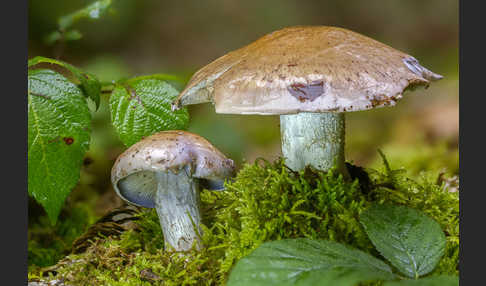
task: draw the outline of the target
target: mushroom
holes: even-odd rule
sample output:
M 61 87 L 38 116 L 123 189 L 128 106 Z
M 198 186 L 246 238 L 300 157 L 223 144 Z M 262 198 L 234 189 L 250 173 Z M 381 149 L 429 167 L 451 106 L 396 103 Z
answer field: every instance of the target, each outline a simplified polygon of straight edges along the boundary
M 223 189 L 224 180 L 233 176 L 235 168 L 234 162 L 226 157 L 205 139 L 198 135 L 183 131 L 164 131 L 152 135 L 133 145 L 118 157 L 112 169 L 111 180 L 117 194 L 124 200 L 131 204 L 148 208 L 156 208 L 166 243 L 173 247 L 177 251 L 189 250 L 196 241 L 196 248 L 201 248 L 199 237 L 201 217 L 199 207 L 199 189 L 202 185 L 208 189 Z
M 421 66 L 415 58 L 367 37 L 343 28 L 320 26 L 299 26 L 286 28 L 267 34 L 249 45 L 229 53 L 215 60 L 195 73 L 185 88 L 174 102 L 172 108 L 177 109 L 184 105 L 212 102 L 217 113 L 273 115 L 280 115 L 282 152 L 288 166 L 294 170 L 302 170 L 307 164 L 325 172 L 335 165 L 343 175 L 348 176 L 344 161 L 345 119 L 344 113 L 394 105 L 406 90 L 418 86 L 428 86 L 429 82 L 443 78 Z

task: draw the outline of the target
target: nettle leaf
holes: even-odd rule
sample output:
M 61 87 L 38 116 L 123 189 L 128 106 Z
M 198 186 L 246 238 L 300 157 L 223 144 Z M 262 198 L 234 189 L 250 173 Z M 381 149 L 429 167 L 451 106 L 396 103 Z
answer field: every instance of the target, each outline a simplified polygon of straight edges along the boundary
M 187 129 L 189 117 L 187 109 L 181 109 L 174 112 L 171 109 L 171 103 L 179 93 L 175 88 L 165 81 L 158 79 L 144 79 L 132 80 L 116 85 L 110 98 L 111 119 L 120 138 L 125 145 L 130 146 L 145 137 L 159 131 L 180 129 L 178 130 Z
M 228 286 L 245 285 L 257 286 L 262 285 L 319 285 L 352 286 L 360 282 L 376 280 L 388 280 L 396 278 L 388 265 L 368 254 L 335 242 L 322 240 L 313 240 L 305 238 L 267 242 L 263 244 L 247 256 L 238 261 L 229 275 Z
M 444 252 L 446 241 L 445 236 L 439 224 L 432 219 L 417 211 L 408 207 L 387 205 L 375 205 L 361 214 L 360 220 L 372 242 L 380 253 L 387 259 L 401 272 L 409 277 L 417 278 L 430 272 L 434 269 Z
M 85 18 L 90 19 L 99 19 L 108 9 L 113 2 L 110 0 L 99 0 L 101 1 L 96 1 L 92 3 L 84 8 L 76 11 L 68 15 L 59 18 L 58 25 L 61 30 L 65 30 L 72 25 L 81 19 Z
M 432 276 L 424 278 L 413 280 L 410 279 L 406 280 L 394 281 L 386 282 L 383 286 L 459 286 L 459 276 L 451 276 L 441 275 L 439 276 Z
M 91 115 L 82 91 L 62 75 L 54 71 L 45 69 L 28 71 L 28 191 L 45 209 L 51 222 L 55 224 L 65 199 L 79 180 L 81 164 L 85 153 L 89 147 Z
M 181 89 L 182 88 L 186 85 L 187 81 L 188 80 L 186 80 L 180 76 L 169 74 L 158 73 L 156 74 L 152 74 L 143 76 L 139 76 L 135 78 L 130 79 L 126 82 L 130 83 L 142 80 L 153 79 L 158 79 L 164 81 L 168 83 L 177 89 Z
M 57 60 L 39 56 L 33 58 L 28 61 L 28 66 L 29 68 L 41 63 L 46 63 L 55 64 L 60 66 L 66 69 L 71 72 L 76 79 L 80 81 L 80 86 L 85 95 L 95 102 L 96 106 L 96 110 L 99 106 L 100 102 L 101 84 L 97 78 L 92 74 L 84 72 L 77 68 L 67 63 Z

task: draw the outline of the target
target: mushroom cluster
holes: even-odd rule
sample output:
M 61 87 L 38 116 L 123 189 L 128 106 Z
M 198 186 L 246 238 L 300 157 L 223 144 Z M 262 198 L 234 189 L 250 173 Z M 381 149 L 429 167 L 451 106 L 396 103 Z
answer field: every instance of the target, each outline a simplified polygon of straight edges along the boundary
M 385 106 L 392 106 L 401 98 L 404 91 L 412 87 L 424 86 L 443 77 L 421 66 L 415 58 L 372 39 L 343 28 L 320 26 L 299 26 L 286 28 L 268 34 L 246 46 L 222 56 L 196 72 L 173 104 L 173 110 L 185 105 L 213 102 L 217 113 L 274 115 L 280 115 L 280 121 L 282 152 L 288 166 L 294 170 L 302 170 L 307 164 L 325 172 L 334 166 L 346 177 L 344 149 L 345 133 L 345 112 L 365 110 Z
M 188 84 L 173 103 L 173 110 L 185 105 L 213 102 L 217 113 L 275 115 L 280 115 L 282 152 L 289 168 L 298 171 L 309 165 L 317 169 L 326 171 L 335 166 L 345 177 L 349 177 L 345 164 L 344 148 L 345 134 L 345 112 L 365 110 L 395 104 L 406 90 L 418 86 L 426 86 L 442 77 L 421 66 L 415 58 L 365 36 L 342 28 L 321 26 L 301 26 L 287 28 L 273 32 L 244 47 L 220 57 L 195 73 Z M 166 243 L 178 250 L 188 250 L 194 245 L 201 247 L 198 236 L 200 219 L 198 189 L 202 185 L 209 189 L 222 189 L 224 181 L 234 175 L 234 163 L 203 138 L 192 133 L 181 131 L 165 131 L 150 136 L 137 143 L 120 155 L 112 169 L 112 183 L 118 195 L 131 204 L 151 208 L 156 208 Z
M 133 145 L 118 157 L 112 169 L 111 180 L 116 192 L 121 198 L 130 203 L 139 206 L 156 209 L 160 222 L 166 243 L 178 251 L 189 250 L 195 242 L 197 248 L 201 247 L 199 238 L 200 232 L 199 187 L 203 186 L 208 189 L 218 190 L 223 188 L 224 180 L 234 176 L 234 162 L 226 157 L 205 139 L 198 135 L 183 131 L 164 131 L 152 135 Z

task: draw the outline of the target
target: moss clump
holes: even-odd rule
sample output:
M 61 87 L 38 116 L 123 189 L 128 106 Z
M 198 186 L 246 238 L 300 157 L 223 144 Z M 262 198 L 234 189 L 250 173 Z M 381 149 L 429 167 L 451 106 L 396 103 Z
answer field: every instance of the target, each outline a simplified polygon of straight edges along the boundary
M 87 226 L 91 224 L 95 221 L 95 217 L 88 206 L 81 204 L 74 204 L 64 208 L 59 219 L 57 224 L 53 226 L 46 215 L 40 216 L 35 223 L 29 223 L 28 234 L 28 264 L 29 268 L 43 267 L 53 265 L 68 253 L 71 247 L 72 242 L 86 230 Z
M 163 249 L 161 231 L 155 211 L 144 212 L 138 221 L 139 229 L 123 233 L 118 239 L 113 237 L 97 240 L 84 254 L 67 256 L 55 271 L 65 279 L 75 285 L 222 285 L 236 261 L 266 241 L 288 238 L 302 237 L 328 239 L 351 245 L 374 255 L 378 254 L 369 240 L 358 220 L 361 212 L 374 203 L 389 203 L 409 206 L 422 211 L 439 222 L 447 236 L 447 247 L 446 252 L 434 274 L 457 274 L 458 254 L 458 194 L 448 192 L 425 177 L 418 181 L 407 179 L 400 170 L 392 170 L 385 160 L 385 172 L 369 170 L 370 180 L 366 180 L 368 174 L 361 172 L 361 181 L 345 182 L 341 176 L 332 171 L 326 173 L 307 169 L 298 173 L 288 170 L 282 161 L 271 163 L 259 159 L 255 164 L 244 166 L 233 183 L 228 183 L 224 192 L 201 191 L 201 196 L 204 227 L 202 240 L 205 248 L 199 252 L 194 250 L 182 253 L 176 253 Z M 146 272 L 154 274 L 152 278 L 144 277 Z
M 264 242 L 277 239 L 303 237 L 326 239 L 348 244 L 378 257 L 379 255 L 368 238 L 359 222 L 359 214 L 373 203 L 388 203 L 408 206 L 422 211 L 439 222 L 447 237 L 446 253 L 435 272 L 437 274 L 457 274 L 459 244 L 458 219 L 459 212 L 458 193 L 449 193 L 423 175 L 418 182 L 405 177 L 403 169 L 392 170 L 385 158 L 385 172 L 367 170 L 371 179 L 368 185 L 365 179 L 359 184 L 358 179 L 351 183 L 344 182 L 341 176 L 331 171 L 327 173 L 317 172 L 307 169 L 297 174 L 287 169 L 282 162 L 246 165 L 238 175 L 235 182 L 227 186 L 228 191 L 223 193 L 205 192 L 202 197 L 206 202 L 223 203 L 215 217 L 218 227 L 217 237 L 226 250 L 225 254 L 221 261 L 220 273 L 223 278 L 236 261 Z
M 271 164 L 262 160 L 259 164 L 247 165 L 239 173 L 234 183 L 228 185 L 226 192 L 217 193 L 213 192 L 203 192 L 202 197 L 203 201 L 212 203 L 218 207 L 215 217 L 216 226 L 213 230 L 215 237 L 226 251 L 221 261 L 221 267 L 219 271 L 223 278 L 235 262 L 265 241 L 302 237 L 327 239 L 343 242 L 363 248 L 372 248 L 368 239 L 357 220 L 359 213 L 369 205 L 370 199 L 361 191 L 358 180 L 351 183 L 345 182 L 341 176 L 332 171 L 327 173 L 314 171 L 307 169 L 300 173 L 295 173 L 286 168 L 281 161 Z

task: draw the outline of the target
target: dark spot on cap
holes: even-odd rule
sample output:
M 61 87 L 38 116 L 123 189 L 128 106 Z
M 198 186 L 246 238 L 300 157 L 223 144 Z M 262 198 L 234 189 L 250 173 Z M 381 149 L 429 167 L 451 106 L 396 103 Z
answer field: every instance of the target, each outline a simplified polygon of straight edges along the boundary
M 295 63 L 290 63 L 286 66 L 290 67 L 294 67 L 298 65 Z
M 64 137 L 63 140 L 64 141 L 66 145 L 71 145 L 74 141 L 75 140 L 71 137 Z
M 210 160 L 205 160 L 206 166 L 209 168 L 213 168 L 214 166 L 213 162 Z
M 324 93 L 324 82 L 322 81 L 314 81 L 309 84 L 306 84 L 298 83 L 290 85 L 287 89 L 291 94 L 293 96 L 297 98 L 300 102 L 304 102 L 307 100 L 313 101 Z
M 90 157 L 85 157 L 83 160 L 83 165 L 86 166 L 87 166 L 93 163 L 93 159 Z

